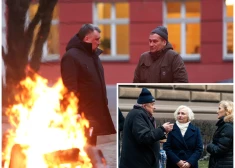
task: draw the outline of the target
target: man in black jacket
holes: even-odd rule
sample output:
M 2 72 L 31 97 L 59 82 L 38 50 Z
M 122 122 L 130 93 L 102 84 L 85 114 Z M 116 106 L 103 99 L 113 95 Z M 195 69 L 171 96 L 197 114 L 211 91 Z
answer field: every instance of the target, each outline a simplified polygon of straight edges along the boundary
M 137 101 L 138 105 L 135 105 L 133 109 L 129 112 L 125 120 L 123 132 L 122 150 L 121 153 L 120 168 L 159 168 L 159 153 L 160 147 L 159 140 L 166 139 L 165 134 L 171 131 L 174 125 L 168 122 L 157 128 L 156 125 L 155 120 L 153 116 L 153 112 L 155 108 L 154 101 L 155 103 L 155 98 L 151 94 L 150 90 L 143 88 L 141 93 Z
M 105 135 L 112 134 L 116 133 L 110 114 L 108 107 L 108 102 L 106 92 L 106 88 L 104 76 L 104 71 L 99 56 L 102 52 L 98 47 L 100 43 L 100 29 L 90 24 L 84 24 L 79 31 L 69 42 L 66 48 L 66 52 L 63 57 L 61 61 L 61 74 L 63 82 L 65 86 L 69 92 L 74 92 L 77 96 L 79 100 L 79 109 L 78 114 L 84 113 L 86 118 L 89 120 L 90 126 L 94 128 L 92 137 L 87 140 L 92 145 L 96 145 L 97 137 L 99 135 Z

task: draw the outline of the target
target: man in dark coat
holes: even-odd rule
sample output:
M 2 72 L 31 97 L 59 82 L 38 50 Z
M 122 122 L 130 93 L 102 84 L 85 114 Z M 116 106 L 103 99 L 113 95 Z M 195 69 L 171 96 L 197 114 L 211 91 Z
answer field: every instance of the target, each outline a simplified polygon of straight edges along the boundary
M 140 58 L 139 62 L 135 70 L 133 83 L 187 83 L 188 81 L 188 77 L 184 63 L 180 55 L 173 50 L 172 46 L 168 41 L 168 32 L 166 28 L 162 26 L 159 26 L 150 33 L 149 39 L 149 43 L 150 51 L 148 51 L 142 54 Z
M 66 52 L 63 57 L 61 61 L 61 73 L 63 82 L 65 86 L 69 92 L 74 92 L 77 96 L 79 100 L 79 109 L 78 114 L 84 113 L 86 118 L 89 120 L 90 126 L 94 128 L 92 137 L 88 139 L 89 143 L 92 145 L 96 145 L 97 135 L 105 135 L 112 134 L 116 133 L 110 114 L 108 107 L 108 102 L 106 92 L 106 88 L 104 76 L 104 71 L 99 56 L 102 52 L 98 47 L 100 43 L 100 32 L 99 28 L 94 26 L 90 24 L 84 24 L 79 31 L 69 42 L 66 48 Z
M 153 116 L 153 112 L 155 108 L 154 104 L 155 100 L 151 93 L 147 88 L 143 88 L 141 92 L 137 101 L 139 105 L 135 105 L 133 109 L 129 112 L 125 120 L 123 132 L 122 150 L 121 153 L 120 168 L 159 168 L 159 158 L 160 154 L 159 153 L 160 147 L 159 140 L 167 138 L 164 135 L 172 130 L 173 125 L 168 122 L 164 124 L 160 127 L 156 128 L 155 120 Z

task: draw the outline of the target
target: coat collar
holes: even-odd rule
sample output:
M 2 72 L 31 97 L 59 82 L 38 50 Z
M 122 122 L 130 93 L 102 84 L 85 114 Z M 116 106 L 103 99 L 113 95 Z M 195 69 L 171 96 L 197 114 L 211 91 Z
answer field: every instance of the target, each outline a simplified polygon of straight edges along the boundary
M 174 124 L 172 132 L 172 134 L 177 140 L 178 138 L 179 143 L 180 142 L 187 150 L 188 148 L 185 141 L 187 141 L 190 137 L 194 135 L 196 129 L 195 126 L 190 123 L 189 124 L 188 128 L 187 130 L 184 136 L 185 137 L 183 137 L 179 128 L 177 125 L 178 124 Z
M 72 48 L 77 48 L 85 51 L 91 55 L 96 54 L 94 55 L 99 56 L 103 51 L 101 49 L 97 48 L 96 51 L 92 51 L 92 45 L 91 43 L 87 43 L 79 39 L 78 35 L 77 34 L 73 36 L 69 42 L 66 48 L 66 52 L 67 51 Z
M 220 126 L 224 124 L 225 124 L 224 119 L 224 117 L 222 117 L 217 121 L 216 126 Z
M 190 138 L 190 137 L 194 135 L 196 129 L 195 126 L 190 123 L 184 137 L 185 141 Z
M 155 119 L 150 113 L 140 106 L 138 105 L 134 105 L 134 107 L 132 108 L 142 110 L 148 119 L 149 126 L 150 125 L 151 125 L 155 128 L 156 128 L 156 124 Z

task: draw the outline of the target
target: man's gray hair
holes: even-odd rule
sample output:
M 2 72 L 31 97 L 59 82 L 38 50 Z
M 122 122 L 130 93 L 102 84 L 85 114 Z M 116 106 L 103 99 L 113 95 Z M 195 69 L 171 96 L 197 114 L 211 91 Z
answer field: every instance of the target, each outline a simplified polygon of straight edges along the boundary
M 101 31 L 99 27 L 98 26 L 94 26 L 94 28 L 97 32 L 101 33 Z
M 100 28 L 91 24 L 83 24 L 78 33 L 79 34 L 77 34 L 80 40 L 83 40 L 85 37 L 87 35 L 95 30 L 99 32 L 100 34 L 101 30 L 99 29 Z

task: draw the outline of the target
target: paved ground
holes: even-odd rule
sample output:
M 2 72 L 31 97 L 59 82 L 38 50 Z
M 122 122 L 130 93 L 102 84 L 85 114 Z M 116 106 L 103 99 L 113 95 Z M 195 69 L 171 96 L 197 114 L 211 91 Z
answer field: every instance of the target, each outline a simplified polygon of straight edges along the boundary
M 116 150 L 116 142 L 114 141 L 112 142 L 111 142 L 103 144 L 98 145 L 97 147 L 102 150 L 103 153 L 106 160 L 107 160 L 107 165 L 108 163 L 109 168 L 117 168 L 117 162 L 116 155 L 117 157 L 116 153 L 117 155 Z
M 98 137 L 98 143 L 97 147 L 102 150 L 103 153 L 105 158 L 106 158 L 109 168 L 117 168 L 117 162 L 116 155 L 117 157 L 116 144 L 116 134 L 111 135 Z M 116 120 L 116 99 L 116 86 L 107 86 L 107 95 L 109 103 L 109 107 L 112 119 L 115 126 L 117 129 Z

